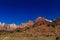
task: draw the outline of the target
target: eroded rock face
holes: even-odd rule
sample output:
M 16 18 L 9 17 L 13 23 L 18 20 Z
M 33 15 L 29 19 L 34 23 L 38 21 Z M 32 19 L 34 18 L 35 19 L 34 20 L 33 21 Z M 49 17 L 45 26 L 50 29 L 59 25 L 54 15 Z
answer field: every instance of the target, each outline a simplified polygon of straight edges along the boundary
M 4 24 L 0 24 L 0 30 L 7 30 L 7 31 L 16 29 L 18 27 L 14 24 L 9 24 L 11 25 Z
M 18 27 L 21 28 L 25 28 L 27 25 L 27 23 L 23 23 Z
M 5 30 L 6 28 L 5 23 L 0 23 L 0 30 Z M 5 27 L 4 28 L 4 26 L 5 26 Z
M 41 23 L 46 21 L 45 18 L 39 17 L 34 21 L 37 23 Z
M 27 26 L 28 27 L 32 27 L 34 24 L 34 22 L 32 21 L 28 21 Z
M 10 24 L 9 28 L 12 30 L 16 29 L 18 27 L 14 24 Z
M 29 21 L 26 23 L 22 23 L 19 27 L 21 28 L 30 27 L 34 25 L 34 22 L 33 21 Z
M 42 25 L 46 24 L 50 24 L 52 22 L 44 18 L 40 17 L 38 17 L 35 21 L 35 22 L 37 25 L 41 25 L 42 23 Z

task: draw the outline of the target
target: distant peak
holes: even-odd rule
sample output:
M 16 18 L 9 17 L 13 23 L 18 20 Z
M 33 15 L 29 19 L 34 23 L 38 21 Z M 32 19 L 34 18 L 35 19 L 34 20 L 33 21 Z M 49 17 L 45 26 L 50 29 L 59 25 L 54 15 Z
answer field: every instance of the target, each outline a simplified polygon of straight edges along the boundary
M 52 22 L 52 20 L 49 20 L 43 17 L 39 17 L 36 19 L 36 23 L 38 21 L 45 21 Z
M 41 18 L 43 17 L 39 17 L 37 18 Z
M 52 20 L 49 20 L 43 17 L 39 17 L 37 18 L 41 18 L 47 21 L 52 22 Z
M 39 18 L 46 19 L 43 17 L 37 17 Z
M 52 20 L 44 19 L 47 21 L 52 22 Z

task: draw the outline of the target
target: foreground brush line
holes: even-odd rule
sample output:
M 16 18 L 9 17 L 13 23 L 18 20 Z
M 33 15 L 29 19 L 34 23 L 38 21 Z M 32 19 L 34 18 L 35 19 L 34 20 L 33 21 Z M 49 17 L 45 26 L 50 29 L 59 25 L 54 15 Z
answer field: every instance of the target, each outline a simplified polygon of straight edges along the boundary
M 9 38 L 11 37 L 13 37 L 14 40 L 16 40 L 14 39 L 16 37 L 20 38 L 21 40 L 24 40 L 24 39 L 28 40 L 28 38 L 27 37 L 29 37 L 29 40 L 32 37 L 32 39 L 31 40 L 40 40 L 41 39 L 41 40 L 44 40 L 44 38 L 46 38 L 45 40 L 60 40 L 60 18 L 58 18 L 52 21 L 51 20 L 47 20 L 48 19 L 42 18 L 42 17 L 38 17 L 35 21 L 32 21 L 31 20 L 26 23 L 23 23 L 20 25 L 18 26 L 14 24 L 7 25 L 7 24 L 2 24 L 0 23 L 0 37 L 7 36 L 8 35 Z M 21 39 L 21 37 L 24 38 L 24 39 Z M 37 37 L 35 38 L 35 37 Z M 34 38 L 34 39 L 33 38 Z M 9 39 L 10 40 L 10 39 Z M 19 39 L 18 39 L 19 40 Z

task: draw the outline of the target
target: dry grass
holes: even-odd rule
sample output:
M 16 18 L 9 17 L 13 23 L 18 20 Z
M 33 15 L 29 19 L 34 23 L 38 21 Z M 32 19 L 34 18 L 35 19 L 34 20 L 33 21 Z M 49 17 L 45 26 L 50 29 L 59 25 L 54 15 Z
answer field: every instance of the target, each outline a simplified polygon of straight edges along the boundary
M 20 34 L 18 33 L 13 34 L 15 33 L 12 34 L 0 35 L 0 40 L 56 40 L 56 36 L 47 37 L 45 36 L 38 36 L 32 37 L 34 36 L 26 37 L 20 35 L 22 34 L 18 35 Z

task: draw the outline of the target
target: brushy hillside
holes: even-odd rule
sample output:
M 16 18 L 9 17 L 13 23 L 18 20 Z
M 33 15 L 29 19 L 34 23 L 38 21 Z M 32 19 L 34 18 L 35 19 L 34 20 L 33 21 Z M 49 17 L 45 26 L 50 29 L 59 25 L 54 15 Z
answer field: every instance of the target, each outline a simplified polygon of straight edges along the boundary
M 0 24 L 1 28 L 0 28 L 0 40 L 60 40 L 60 19 L 58 18 L 55 20 L 52 21 L 51 20 L 48 20 L 44 18 L 41 18 L 41 17 L 37 18 L 34 22 L 33 21 L 28 21 L 28 23 L 22 23 L 19 27 L 12 26 L 10 25 L 10 26 L 4 25 L 3 27 Z M 9 27 L 9 29 L 7 29 Z M 12 27 L 10 28 L 10 27 Z M 3 29 L 3 28 L 5 28 Z M 1 29 L 2 28 L 2 29 Z

